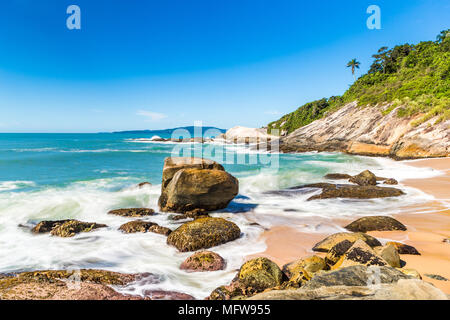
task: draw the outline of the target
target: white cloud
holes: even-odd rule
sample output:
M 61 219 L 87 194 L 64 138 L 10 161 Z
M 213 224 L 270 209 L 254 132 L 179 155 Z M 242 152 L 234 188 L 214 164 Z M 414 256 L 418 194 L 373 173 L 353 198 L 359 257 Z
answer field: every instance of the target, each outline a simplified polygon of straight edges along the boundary
M 167 115 L 160 113 L 143 110 L 139 110 L 136 114 L 147 118 L 147 121 L 159 121 L 165 118 L 167 118 Z

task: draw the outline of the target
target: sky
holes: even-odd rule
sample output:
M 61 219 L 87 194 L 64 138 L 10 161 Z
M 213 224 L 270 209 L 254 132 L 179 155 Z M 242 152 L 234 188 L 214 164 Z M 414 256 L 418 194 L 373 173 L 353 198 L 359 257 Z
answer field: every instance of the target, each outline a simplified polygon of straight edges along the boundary
M 310 101 L 344 93 L 354 79 L 346 63 L 354 58 L 361 62 L 361 69 L 356 72 L 358 76 L 366 72 L 372 61 L 371 57 L 380 47 L 435 39 L 439 31 L 450 28 L 450 1 L 434 0 L 355 0 L 325 1 L 275 0 L 69 0 L 9 0 L 0 2 L 0 132 L 104 132 L 126 130 L 159 129 L 191 125 L 196 121 L 226 129 L 235 126 L 262 127 Z M 81 29 L 68 29 L 66 23 L 70 15 L 66 12 L 69 5 L 78 5 L 81 13 Z M 381 11 L 381 29 L 368 29 L 366 22 L 370 15 L 366 9 L 371 5 L 378 5 Z

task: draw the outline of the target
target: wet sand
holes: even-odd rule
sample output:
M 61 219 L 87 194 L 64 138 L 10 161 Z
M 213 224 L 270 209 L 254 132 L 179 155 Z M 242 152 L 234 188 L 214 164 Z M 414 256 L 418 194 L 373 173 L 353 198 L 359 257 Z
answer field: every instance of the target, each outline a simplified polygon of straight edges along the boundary
M 403 185 L 416 188 L 426 193 L 434 196 L 436 200 L 418 206 L 402 208 L 403 213 L 398 214 L 394 217 L 407 226 L 408 230 L 404 232 L 369 232 L 382 241 L 393 240 L 414 246 L 421 254 L 420 256 L 410 255 L 401 255 L 401 259 L 406 263 L 405 268 L 417 269 L 425 281 L 432 283 L 446 293 L 450 295 L 450 281 L 442 281 L 429 278 L 424 274 L 433 274 L 442 276 L 450 280 L 450 243 L 443 242 L 443 238 L 450 238 L 450 212 L 448 206 L 444 206 L 443 202 L 450 203 L 450 158 L 430 159 L 405 162 L 407 165 L 433 168 L 446 174 L 428 179 L 414 179 L 402 181 Z M 323 239 L 327 235 L 300 232 L 290 226 L 276 226 L 262 234 L 267 246 L 266 251 L 254 256 L 263 256 L 271 259 L 280 266 L 294 260 L 315 254 L 311 249 L 317 242 Z M 344 226 L 353 220 L 340 219 L 332 222 Z

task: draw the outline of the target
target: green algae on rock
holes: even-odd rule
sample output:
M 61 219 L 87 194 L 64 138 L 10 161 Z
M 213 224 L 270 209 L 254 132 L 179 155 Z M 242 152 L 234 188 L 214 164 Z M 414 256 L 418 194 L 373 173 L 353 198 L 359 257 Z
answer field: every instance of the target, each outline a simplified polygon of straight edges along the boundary
M 263 258 L 256 258 L 248 261 L 241 266 L 238 276 L 239 281 L 248 287 L 251 287 L 259 291 L 262 291 L 269 288 L 281 285 L 282 279 L 282 272 L 276 263 L 266 258 L 262 257 Z
M 241 231 L 239 227 L 234 223 L 222 218 L 202 217 L 184 224 L 172 232 L 167 239 L 167 244 L 175 246 L 180 252 L 195 251 L 201 249 L 207 249 L 236 239 L 240 237 Z
M 346 240 L 350 241 L 352 244 L 358 240 L 362 240 L 372 247 L 381 246 L 381 243 L 375 238 L 367 234 L 363 233 L 348 233 L 345 232 L 333 234 L 329 236 L 315 245 L 312 250 L 318 252 L 327 252 L 331 250 L 331 248 L 340 242 Z
M 156 214 L 154 210 L 149 208 L 126 208 L 124 209 L 118 209 L 109 211 L 108 214 L 117 215 L 127 217 L 136 217 L 151 216 Z
M 181 264 L 180 269 L 192 272 L 213 271 L 221 270 L 225 269 L 226 265 L 225 260 L 221 256 L 214 252 L 208 251 L 202 251 L 194 254 L 189 257 Z

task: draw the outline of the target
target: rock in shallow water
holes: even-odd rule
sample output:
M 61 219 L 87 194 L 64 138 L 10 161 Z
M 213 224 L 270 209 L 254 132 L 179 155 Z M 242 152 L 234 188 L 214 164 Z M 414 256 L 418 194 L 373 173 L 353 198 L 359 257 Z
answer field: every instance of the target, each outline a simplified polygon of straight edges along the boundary
M 198 209 L 202 209 L 205 211 L 212 211 L 226 208 L 233 198 L 238 194 L 239 186 L 238 180 L 227 172 L 219 170 L 199 169 L 184 169 L 177 172 L 166 189 L 167 200 L 165 205 L 162 209 L 163 211 L 178 212 L 182 213 Z
M 155 211 L 153 209 L 147 208 L 128 208 L 124 209 L 118 209 L 109 211 L 108 214 L 117 215 L 127 217 L 137 217 L 150 216 L 155 215 Z
M 50 233 L 51 235 L 63 237 L 70 237 L 74 236 L 79 233 L 84 232 L 89 232 L 96 229 L 101 228 L 107 227 L 107 225 L 88 222 L 84 222 L 76 220 L 57 220 L 55 221 L 42 221 L 37 224 L 32 230 L 32 232 L 37 233 Z
M 179 250 L 183 252 L 194 251 L 201 249 L 207 249 L 236 239 L 240 237 L 241 232 L 238 226 L 234 223 L 221 218 L 204 217 L 186 223 L 182 225 L 170 234 L 167 239 L 167 243 L 174 246 Z
M 281 285 L 282 277 L 282 272 L 277 264 L 266 258 L 255 258 L 243 264 L 240 269 L 238 276 L 239 281 L 247 287 L 253 288 L 258 291 L 262 291 L 269 288 Z
M 324 184 L 323 186 L 319 186 L 317 185 L 307 185 L 302 188 L 322 188 L 322 193 L 318 195 L 310 197 L 308 201 L 314 200 L 327 199 L 338 198 L 361 199 L 373 199 L 378 198 L 397 197 L 405 194 L 404 192 L 398 189 L 385 187 L 371 186 L 336 185 L 328 184 Z
M 363 217 L 353 222 L 344 227 L 348 230 L 354 232 L 382 231 L 390 231 L 397 230 L 406 231 L 407 229 L 402 223 L 395 219 L 387 216 L 373 216 L 369 217 Z
M 370 185 L 375 186 L 377 183 L 377 177 L 371 171 L 367 170 L 365 170 L 359 174 L 350 178 L 349 181 L 350 182 L 357 184 L 361 186 L 368 186 Z
M 143 232 L 141 233 L 151 232 L 160 234 L 168 236 L 171 232 L 171 229 L 164 227 L 160 226 L 157 224 L 152 222 L 148 222 L 140 220 L 136 220 L 124 224 L 119 227 L 119 231 L 120 230 L 126 233 L 132 233 Z
M 220 270 L 224 270 L 226 266 L 226 262 L 221 256 L 216 253 L 209 251 L 201 251 L 203 252 L 198 252 L 194 254 L 189 257 L 181 264 L 180 269 L 192 272 L 215 271 Z
M 174 176 L 179 170 L 192 168 L 218 170 L 225 171 L 222 165 L 214 161 L 207 159 L 198 158 L 190 157 L 169 157 L 165 159 L 164 164 L 162 176 L 161 195 L 158 201 L 159 208 L 163 208 L 166 206 L 167 196 L 166 190 L 169 184 L 172 180 Z

